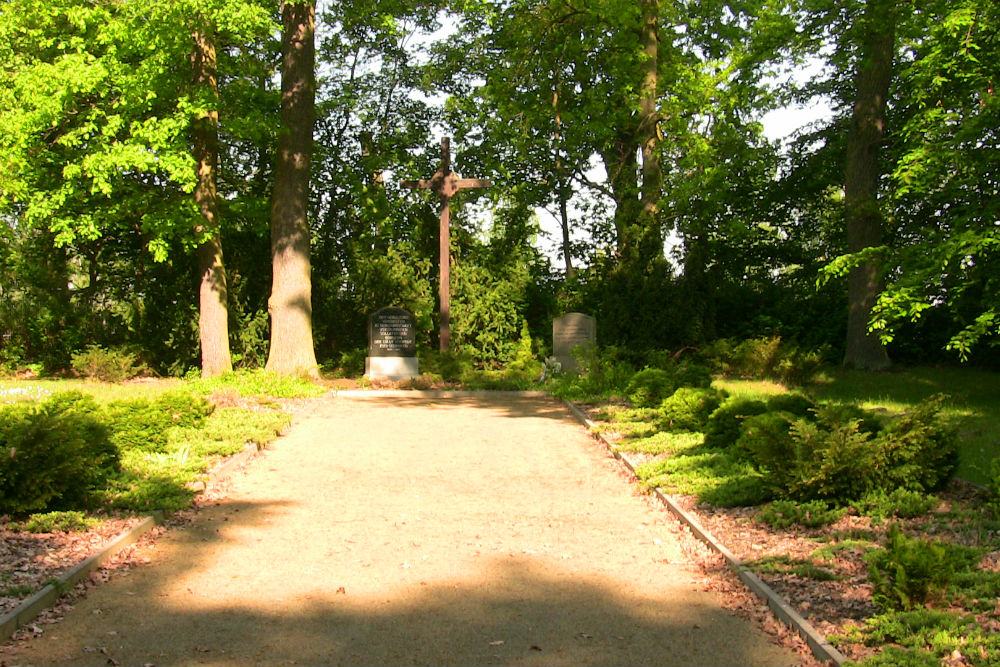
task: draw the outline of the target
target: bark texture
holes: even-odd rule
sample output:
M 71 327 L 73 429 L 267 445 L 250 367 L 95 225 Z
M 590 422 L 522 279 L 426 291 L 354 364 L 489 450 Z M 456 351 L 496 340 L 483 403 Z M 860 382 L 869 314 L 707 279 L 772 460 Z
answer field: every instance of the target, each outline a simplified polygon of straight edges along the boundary
M 313 127 L 315 114 L 314 47 L 315 10 L 312 1 L 296 2 L 289 0 L 282 6 L 282 104 L 271 213 L 272 290 L 269 302 L 271 321 L 270 349 L 266 368 L 279 374 L 318 376 L 312 330 L 310 238 L 307 215 Z
M 220 223 L 216 195 L 216 182 L 218 155 L 218 111 L 214 108 L 195 120 L 192 129 L 193 155 L 196 161 L 197 181 L 194 196 L 201 218 L 195 232 L 204 238 L 197 251 L 200 278 L 199 301 L 199 328 L 202 377 L 212 377 L 232 370 L 228 333 L 228 294 L 227 279 L 223 258 Z M 218 98 L 216 49 L 213 36 L 205 30 L 193 34 L 194 48 L 192 53 L 193 83 L 215 100 Z
M 663 256 L 663 243 L 659 217 L 659 201 L 661 196 L 663 176 L 659 153 L 659 115 L 657 106 L 659 91 L 658 69 L 659 65 L 659 0 L 642 0 L 642 16 L 641 43 L 644 59 L 639 114 L 638 134 L 642 158 L 642 174 L 641 203 L 636 244 L 636 253 L 643 265 Z
M 856 78 L 856 97 L 847 143 L 845 183 L 845 209 L 848 249 L 852 253 L 881 245 L 883 220 L 878 201 L 880 173 L 879 162 L 879 149 L 884 136 L 886 102 L 891 81 L 895 43 L 896 0 L 871 0 L 866 4 L 864 18 L 864 40 Z M 878 337 L 867 330 L 871 312 L 881 289 L 880 266 L 870 260 L 852 269 L 849 276 L 848 298 L 849 310 L 844 362 L 846 367 L 870 370 L 883 370 L 891 365 L 887 352 Z

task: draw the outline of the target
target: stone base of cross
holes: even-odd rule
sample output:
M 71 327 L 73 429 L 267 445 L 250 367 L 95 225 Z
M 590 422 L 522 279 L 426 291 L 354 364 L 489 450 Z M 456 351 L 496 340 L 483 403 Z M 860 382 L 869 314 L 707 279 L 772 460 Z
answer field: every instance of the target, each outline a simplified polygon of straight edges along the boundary
M 439 263 L 440 269 L 439 292 L 440 326 L 439 347 L 442 352 L 450 350 L 450 198 L 461 190 L 466 189 L 490 187 L 491 183 L 488 179 L 460 178 L 451 171 L 450 146 L 450 137 L 443 137 L 441 144 L 441 166 L 431 179 L 407 180 L 399 182 L 402 187 L 410 189 L 429 189 L 437 193 L 442 198 L 442 207 L 440 215 L 439 242 Z

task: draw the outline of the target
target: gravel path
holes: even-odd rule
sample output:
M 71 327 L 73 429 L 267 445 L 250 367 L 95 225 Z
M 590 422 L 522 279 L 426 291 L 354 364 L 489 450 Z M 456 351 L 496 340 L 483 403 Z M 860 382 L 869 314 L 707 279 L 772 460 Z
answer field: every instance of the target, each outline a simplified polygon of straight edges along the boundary
M 236 480 L 229 498 L 200 512 L 190 526 L 167 533 L 151 552 L 151 562 L 92 590 L 64 620 L 8 658 L 11 664 L 134 665 L 214 664 L 489 665 L 795 665 L 797 655 L 774 644 L 757 627 L 725 610 L 684 554 L 684 533 L 666 513 L 635 494 L 606 453 L 555 399 L 499 396 L 434 399 L 407 397 L 326 398 Z

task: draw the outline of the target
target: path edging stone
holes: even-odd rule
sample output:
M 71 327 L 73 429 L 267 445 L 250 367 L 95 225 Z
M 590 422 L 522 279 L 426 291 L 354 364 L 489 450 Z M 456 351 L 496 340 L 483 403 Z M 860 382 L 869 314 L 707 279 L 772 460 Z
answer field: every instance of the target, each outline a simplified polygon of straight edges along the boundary
M 806 641 L 815 657 L 819 660 L 833 663 L 840 666 L 848 659 L 778 594 L 703 527 L 695 517 L 685 510 L 668 494 L 664 493 L 659 489 L 655 489 L 654 494 L 666 508 L 691 529 L 693 534 L 712 549 L 723 556 L 729 566 L 752 592 L 767 603 L 772 612 L 784 623 L 793 629 Z M 564 399 L 565 403 L 577 419 L 590 430 L 591 434 L 607 448 L 610 454 L 623 463 L 635 475 L 637 465 L 625 454 L 617 450 L 604 435 L 593 430 L 596 425 L 573 403 Z
M 60 575 L 54 583 L 49 583 L 33 595 L 20 603 L 17 608 L 0 617 L 0 641 L 7 641 L 21 628 L 27 625 L 43 611 L 53 606 L 64 593 L 71 589 L 80 581 L 91 574 L 111 558 L 133 544 L 156 526 L 164 522 L 165 516 L 162 511 L 155 511 L 132 527 L 122 532 L 99 551 Z M 235 470 L 259 455 L 264 448 L 256 443 L 250 443 L 242 450 L 209 471 L 209 485 L 231 477 Z

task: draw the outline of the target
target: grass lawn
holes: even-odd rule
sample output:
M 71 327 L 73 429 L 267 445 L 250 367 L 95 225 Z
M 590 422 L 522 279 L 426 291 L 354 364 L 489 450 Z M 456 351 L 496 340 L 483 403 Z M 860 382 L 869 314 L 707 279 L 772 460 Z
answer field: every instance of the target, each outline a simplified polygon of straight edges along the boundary
M 0 404 L 43 398 L 56 392 L 76 390 L 92 395 L 100 403 L 137 399 L 153 399 L 169 391 L 182 388 L 185 384 L 182 380 L 174 379 L 137 380 L 124 383 L 110 383 L 80 379 L 0 380 Z

